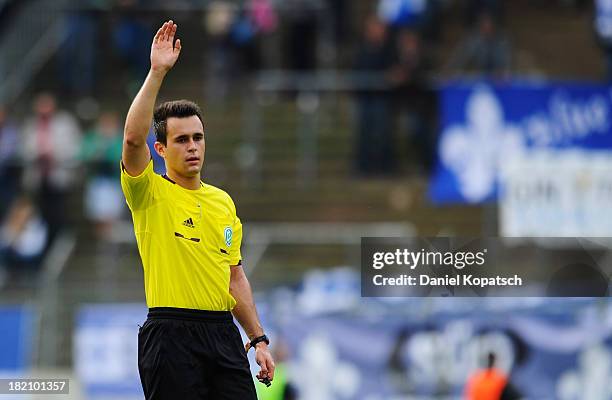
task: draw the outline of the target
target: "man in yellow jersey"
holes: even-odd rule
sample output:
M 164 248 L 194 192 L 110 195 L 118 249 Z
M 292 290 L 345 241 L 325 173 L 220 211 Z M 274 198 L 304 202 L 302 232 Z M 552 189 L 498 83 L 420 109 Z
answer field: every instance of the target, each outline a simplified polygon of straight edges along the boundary
M 138 358 L 139 371 L 146 399 L 213 399 L 246 400 L 256 399 L 255 388 L 250 373 L 246 351 L 253 347 L 260 370 L 256 377 L 262 382 L 271 381 L 274 375 L 274 361 L 268 350 L 269 343 L 258 318 L 250 286 L 242 268 L 240 250 L 242 227 L 231 198 L 224 191 L 201 182 L 200 177 L 205 151 L 204 131 L 201 112 L 195 103 L 184 100 L 163 103 L 154 110 L 157 95 L 165 75 L 177 61 L 181 48 L 180 40 L 174 41 L 177 25 L 168 20 L 156 33 L 151 50 L 151 69 L 129 110 L 125 125 L 121 171 L 121 185 L 132 215 L 139 252 L 143 263 L 146 299 L 149 310 L 148 319 L 139 331 Z M 156 136 L 155 150 L 165 161 L 167 176 L 155 175 L 146 139 L 152 119 Z M 243 347 L 239 332 L 231 317 L 233 313 L 251 340 Z

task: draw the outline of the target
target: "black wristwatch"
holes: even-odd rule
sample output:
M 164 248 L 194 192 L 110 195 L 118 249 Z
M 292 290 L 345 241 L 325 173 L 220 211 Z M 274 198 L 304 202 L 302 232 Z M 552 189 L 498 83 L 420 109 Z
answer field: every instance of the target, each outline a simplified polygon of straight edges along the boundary
M 254 338 L 250 343 L 250 347 L 255 348 L 256 345 L 261 342 L 265 342 L 268 346 L 270 342 L 267 336 L 264 333 L 264 335 Z

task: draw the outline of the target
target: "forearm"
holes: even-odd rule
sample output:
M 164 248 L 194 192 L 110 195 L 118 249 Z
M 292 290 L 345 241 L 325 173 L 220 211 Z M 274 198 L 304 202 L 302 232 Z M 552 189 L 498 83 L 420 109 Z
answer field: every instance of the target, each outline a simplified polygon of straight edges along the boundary
M 231 269 L 240 269 L 237 271 L 232 271 L 230 286 L 230 292 L 237 302 L 236 306 L 233 308 L 232 313 L 238 321 L 246 333 L 249 339 L 251 340 L 264 334 L 263 328 L 258 317 L 250 285 L 241 267 L 236 266 Z
M 143 85 L 133 101 L 127 114 L 124 135 L 124 140 L 128 145 L 140 146 L 145 144 L 153 116 L 154 108 L 158 93 L 166 73 L 162 71 L 158 71 L 151 69 L 148 74 Z
M 127 172 L 133 176 L 139 175 L 146 167 L 150 161 L 150 152 L 146 142 L 147 137 L 153 116 L 156 99 L 165 75 L 174 65 L 179 55 L 181 47 L 179 38 L 174 43 L 174 38 L 177 26 L 171 20 L 164 23 L 155 35 L 151 48 L 151 68 L 140 90 L 134 99 L 127 114 L 124 134 L 122 160 Z

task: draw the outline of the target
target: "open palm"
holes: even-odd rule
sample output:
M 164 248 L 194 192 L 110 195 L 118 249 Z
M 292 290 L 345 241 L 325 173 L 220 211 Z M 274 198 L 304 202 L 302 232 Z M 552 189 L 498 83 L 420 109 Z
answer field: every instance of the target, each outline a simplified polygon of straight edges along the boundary
M 177 26 L 172 20 L 164 23 L 162 26 L 157 32 L 154 38 L 151 49 L 151 67 L 153 70 L 165 72 L 171 69 L 176 62 L 180 53 L 181 47 L 180 39 L 178 39 L 174 42 Z

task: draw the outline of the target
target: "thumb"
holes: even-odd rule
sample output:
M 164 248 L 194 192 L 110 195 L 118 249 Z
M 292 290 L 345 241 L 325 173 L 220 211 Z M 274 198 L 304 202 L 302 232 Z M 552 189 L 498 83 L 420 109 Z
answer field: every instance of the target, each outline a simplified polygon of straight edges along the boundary
M 182 48 L 180 39 L 177 39 L 175 43 L 175 50 L 177 53 L 180 52 L 181 48 Z

